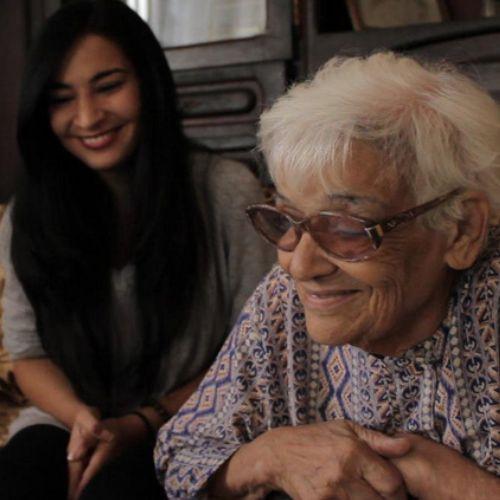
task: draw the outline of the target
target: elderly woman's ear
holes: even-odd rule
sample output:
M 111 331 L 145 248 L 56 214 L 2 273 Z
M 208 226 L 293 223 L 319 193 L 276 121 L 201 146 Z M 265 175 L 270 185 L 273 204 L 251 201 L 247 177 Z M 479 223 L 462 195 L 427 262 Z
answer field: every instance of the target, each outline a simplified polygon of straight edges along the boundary
M 490 214 L 490 204 L 485 194 L 477 191 L 466 191 L 460 196 L 463 213 L 463 219 L 455 222 L 451 225 L 448 242 L 449 247 L 445 255 L 445 261 L 452 269 L 459 270 L 469 269 L 478 257 L 486 243 L 487 238 Z

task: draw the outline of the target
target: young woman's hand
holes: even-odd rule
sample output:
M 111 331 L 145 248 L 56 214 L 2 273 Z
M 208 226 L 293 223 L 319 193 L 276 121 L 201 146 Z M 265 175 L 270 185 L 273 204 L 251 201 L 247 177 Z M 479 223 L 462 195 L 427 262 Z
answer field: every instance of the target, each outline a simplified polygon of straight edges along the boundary
M 69 500 L 76 500 L 79 496 L 84 488 L 100 469 L 108 462 L 117 457 L 127 449 L 145 440 L 148 436 L 148 430 L 140 419 L 135 415 L 129 414 L 118 418 L 113 418 L 102 420 L 97 427 L 98 433 L 91 452 L 86 459 L 80 462 L 83 466 L 76 485 L 73 484 L 70 490 Z
M 67 449 L 68 469 L 68 499 L 71 500 L 77 498 L 76 494 L 78 487 L 91 456 L 99 442 L 107 442 L 111 440 L 113 436 L 104 426 L 100 418 L 100 412 L 95 408 L 82 405 L 76 414 L 74 420 Z
M 79 412 L 75 418 L 68 447 L 69 479 L 68 500 L 76 500 L 82 491 L 96 473 L 108 462 L 119 455 L 127 448 L 144 441 L 148 436 L 148 430 L 142 421 L 136 415 L 130 414 L 117 418 L 100 420 L 98 410 L 86 407 Z M 187 383 L 164 396 L 161 402 L 169 413 L 174 414 L 196 389 L 204 374 L 204 372 Z M 152 407 L 140 410 L 150 422 L 153 427 L 158 427 L 163 423 L 156 411 Z
M 75 498 L 75 493 L 90 456 L 99 441 L 112 439 L 110 433 L 104 429 L 101 423 L 99 411 L 95 408 L 82 405 L 75 415 L 67 448 L 68 470 L 68 498 L 71 499 Z

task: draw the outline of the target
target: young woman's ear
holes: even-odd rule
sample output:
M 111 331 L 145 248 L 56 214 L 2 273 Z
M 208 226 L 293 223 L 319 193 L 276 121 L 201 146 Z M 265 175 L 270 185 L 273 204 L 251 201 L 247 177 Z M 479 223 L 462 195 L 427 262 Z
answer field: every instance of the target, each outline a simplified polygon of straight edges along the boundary
M 452 268 L 456 270 L 462 270 L 471 267 L 481 252 L 486 242 L 490 219 L 490 204 L 485 194 L 480 192 L 472 191 L 467 191 L 461 195 L 464 219 L 455 223 L 450 233 L 448 250 L 445 255 L 445 262 Z

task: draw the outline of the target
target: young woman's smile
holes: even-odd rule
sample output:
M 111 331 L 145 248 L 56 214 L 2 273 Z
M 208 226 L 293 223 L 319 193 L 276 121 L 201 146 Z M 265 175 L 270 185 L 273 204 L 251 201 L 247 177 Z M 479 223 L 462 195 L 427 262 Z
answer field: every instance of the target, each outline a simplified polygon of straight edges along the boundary
M 105 148 L 111 144 L 116 138 L 121 127 L 91 136 L 84 136 L 79 138 L 84 146 L 90 149 L 95 150 L 99 150 Z
M 111 41 L 103 37 L 90 34 L 80 39 L 69 52 L 49 91 L 49 109 L 51 128 L 65 148 L 89 167 L 98 170 L 107 170 L 117 166 L 126 161 L 133 152 L 138 142 L 140 110 L 140 91 L 134 69 L 119 47 Z

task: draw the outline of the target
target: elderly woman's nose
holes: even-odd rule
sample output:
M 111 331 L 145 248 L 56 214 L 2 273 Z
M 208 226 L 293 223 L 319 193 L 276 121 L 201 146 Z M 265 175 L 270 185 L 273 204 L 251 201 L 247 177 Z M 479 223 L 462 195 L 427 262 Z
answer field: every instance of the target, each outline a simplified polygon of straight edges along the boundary
M 331 272 L 333 264 L 328 260 L 321 249 L 308 232 L 304 232 L 301 236 L 300 240 L 295 249 L 289 253 L 288 265 L 284 266 L 294 279 L 301 280 L 305 280 L 326 274 Z
M 76 106 L 74 118 L 73 120 L 75 125 L 83 129 L 88 129 L 93 127 L 100 122 L 104 115 L 104 113 L 100 106 L 97 98 L 91 95 L 81 95 L 76 100 Z

